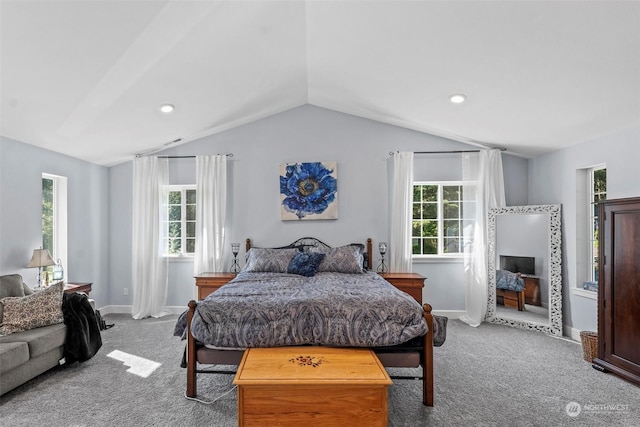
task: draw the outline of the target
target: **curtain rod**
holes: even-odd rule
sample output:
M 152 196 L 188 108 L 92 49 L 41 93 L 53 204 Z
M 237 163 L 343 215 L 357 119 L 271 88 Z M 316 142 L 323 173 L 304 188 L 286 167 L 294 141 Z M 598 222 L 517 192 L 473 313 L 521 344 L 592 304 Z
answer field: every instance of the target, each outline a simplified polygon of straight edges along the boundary
M 472 153 L 479 152 L 482 150 L 478 149 L 476 150 L 463 150 L 441 151 L 415 151 L 412 153 L 417 154 L 449 154 L 468 153 Z M 506 151 L 506 149 L 504 148 L 497 148 L 501 151 Z M 391 157 L 394 153 L 392 150 L 389 154 Z
M 179 158 L 195 158 L 198 156 L 192 155 L 187 155 L 185 156 L 156 156 L 159 158 L 178 159 Z M 225 155 L 228 157 L 233 157 L 233 153 L 226 153 Z

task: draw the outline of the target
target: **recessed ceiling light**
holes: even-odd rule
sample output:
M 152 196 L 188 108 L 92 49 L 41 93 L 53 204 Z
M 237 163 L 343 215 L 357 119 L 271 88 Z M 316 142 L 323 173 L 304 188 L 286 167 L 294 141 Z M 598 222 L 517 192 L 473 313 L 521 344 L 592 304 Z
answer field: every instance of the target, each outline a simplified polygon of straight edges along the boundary
M 455 104 L 459 104 L 464 103 L 466 99 L 466 95 L 462 94 L 452 94 L 450 97 L 450 102 L 454 103 Z
M 160 109 L 163 113 L 170 113 L 174 111 L 174 105 L 170 104 L 165 104 L 161 106 Z

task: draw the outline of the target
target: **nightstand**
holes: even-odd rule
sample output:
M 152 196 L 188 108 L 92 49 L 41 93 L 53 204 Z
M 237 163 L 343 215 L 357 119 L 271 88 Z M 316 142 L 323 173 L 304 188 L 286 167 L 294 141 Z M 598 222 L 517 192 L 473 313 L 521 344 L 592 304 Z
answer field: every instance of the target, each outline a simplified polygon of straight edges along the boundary
M 412 296 L 421 306 L 422 304 L 422 290 L 424 286 L 425 277 L 416 273 L 379 273 L 379 275 L 396 287 Z
M 532 305 L 541 306 L 541 299 L 539 279 L 538 277 L 528 276 L 522 276 L 524 283 L 525 303 Z
M 195 277 L 196 283 L 198 290 L 198 300 L 201 300 L 237 276 L 235 273 L 221 272 L 205 272 Z

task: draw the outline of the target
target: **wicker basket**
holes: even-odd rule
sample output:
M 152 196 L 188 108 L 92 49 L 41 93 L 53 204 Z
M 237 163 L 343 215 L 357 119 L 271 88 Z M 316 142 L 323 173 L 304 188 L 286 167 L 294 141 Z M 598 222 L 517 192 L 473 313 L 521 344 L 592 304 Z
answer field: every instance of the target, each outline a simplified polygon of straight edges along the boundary
M 591 363 L 593 359 L 597 357 L 598 349 L 598 336 L 596 332 L 586 331 L 581 331 L 580 335 L 583 351 L 583 356 L 584 360 Z

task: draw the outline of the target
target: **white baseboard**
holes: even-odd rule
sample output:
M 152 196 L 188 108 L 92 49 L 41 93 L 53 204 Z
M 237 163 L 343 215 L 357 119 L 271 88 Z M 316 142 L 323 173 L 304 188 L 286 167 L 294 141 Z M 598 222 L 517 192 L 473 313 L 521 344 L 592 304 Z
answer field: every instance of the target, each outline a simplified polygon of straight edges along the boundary
M 98 309 L 102 315 L 113 314 L 132 314 L 132 305 L 107 305 Z M 187 310 L 188 308 L 184 306 L 166 306 L 165 309 L 170 311 L 174 314 L 180 314 Z
M 461 317 L 462 315 L 466 313 L 465 311 L 453 310 L 432 310 L 432 314 L 446 317 L 450 319 L 457 319 Z
M 580 333 L 581 331 L 570 326 L 564 325 L 563 328 L 563 335 L 566 337 L 576 341 L 581 342 Z

